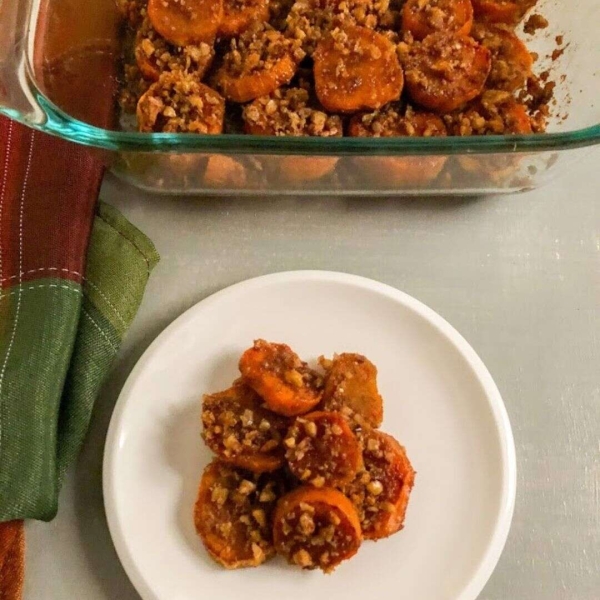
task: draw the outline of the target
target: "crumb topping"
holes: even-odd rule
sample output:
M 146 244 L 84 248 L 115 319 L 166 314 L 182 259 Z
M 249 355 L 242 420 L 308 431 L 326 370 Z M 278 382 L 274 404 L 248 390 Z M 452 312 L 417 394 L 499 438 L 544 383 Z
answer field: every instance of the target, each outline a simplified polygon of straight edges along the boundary
M 180 72 L 163 74 L 156 83 L 152 85 L 139 101 L 137 108 L 138 123 L 141 131 L 154 132 L 190 132 L 208 134 L 214 134 L 222 132 L 225 107 L 223 98 L 215 91 L 207 86 L 198 82 L 193 78 Z
M 355 533 L 345 522 L 341 513 L 327 505 L 302 503 L 288 512 L 285 516 L 282 527 L 284 539 L 281 545 L 281 552 L 290 558 L 290 562 L 304 569 L 314 569 L 319 568 L 326 572 L 331 572 L 339 562 L 340 558 L 347 555 L 349 548 L 353 549 L 358 545 Z
M 283 457 L 282 442 L 288 427 L 288 420 L 266 409 L 261 399 L 247 386 L 239 384 L 223 392 L 204 396 L 202 408 L 203 438 L 205 442 L 215 453 L 224 458 L 231 459 L 244 455 L 265 454 Z
M 258 22 L 254 24 L 240 36 L 231 40 L 229 50 L 225 55 L 223 61 L 224 68 L 232 77 L 238 77 L 262 71 L 267 71 L 273 68 L 283 57 L 290 56 L 299 61 L 305 56 L 299 43 L 285 36 L 267 24 Z
M 285 136 L 283 135 L 304 136 L 338 137 L 342 135 L 342 123 L 340 117 L 336 115 L 330 115 L 323 111 L 310 106 L 309 92 L 302 88 L 280 88 L 269 95 L 258 98 L 243 108 L 243 119 L 251 133 L 266 135 Z
M 361 464 L 360 446 L 357 439 L 340 414 L 332 412 L 311 413 L 305 417 L 298 417 L 290 428 L 284 441 L 286 448 L 286 460 L 291 471 L 301 481 L 317 487 L 342 485 L 352 480 Z

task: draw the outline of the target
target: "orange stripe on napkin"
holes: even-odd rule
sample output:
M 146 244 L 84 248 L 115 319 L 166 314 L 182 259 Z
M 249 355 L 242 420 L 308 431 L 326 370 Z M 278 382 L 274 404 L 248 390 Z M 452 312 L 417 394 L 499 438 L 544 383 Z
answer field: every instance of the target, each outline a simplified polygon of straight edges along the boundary
M 0 524 L 0 600 L 21 600 L 24 578 L 24 565 L 25 541 L 23 521 L 12 521 Z

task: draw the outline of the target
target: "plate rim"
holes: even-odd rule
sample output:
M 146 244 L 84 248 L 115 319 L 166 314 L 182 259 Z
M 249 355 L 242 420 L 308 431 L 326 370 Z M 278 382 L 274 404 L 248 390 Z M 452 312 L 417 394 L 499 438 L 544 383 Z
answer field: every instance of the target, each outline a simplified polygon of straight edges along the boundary
M 403 305 L 427 321 L 457 349 L 481 384 L 499 436 L 503 471 L 502 488 L 502 501 L 496 517 L 493 533 L 470 580 L 454 600 L 476 600 L 490 578 L 497 565 L 506 543 L 511 526 L 515 507 L 517 480 L 517 463 L 513 432 L 505 405 L 499 390 L 489 371 L 479 356 L 463 336 L 437 312 L 416 298 L 390 285 L 365 277 L 338 271 L 316 270 L 295 270 L 276 272 L 247 279 L 228 286 L 199 301 L 184 311 L 161 331 L 139 358 L 125 381 L 114 407 L 105 440 L 102 469 L 102 493 L 109 532 L 119 560 L 132 584 L 144 600 L 161 600 L 149 586 L 132 556 L 117 516 L 116 493 L 114 482 L 119 435 L 123 424 L 122 418 L 130 391 L 146 364 L 174 331 L 193 318 L 196 312 L 201 311 L 228 296 L 273 283 L 285 283 L 299 280 L 324 281 L 351 285 L 381 294 Z

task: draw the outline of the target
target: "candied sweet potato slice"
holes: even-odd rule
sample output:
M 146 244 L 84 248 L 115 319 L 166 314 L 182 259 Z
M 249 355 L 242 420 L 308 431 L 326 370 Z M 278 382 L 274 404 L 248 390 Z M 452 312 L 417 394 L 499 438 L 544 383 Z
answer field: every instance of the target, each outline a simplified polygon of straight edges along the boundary
M 284 465 L 284 450 L 283 441 L 289 425 L 288 419 L 273 413 L 264 407 L 262 400 L 251 388 L 237 381 L 231 388 L 221 392 L 204 396 L 202 406 L 203 438 L 208 447 L 224 461 L 257 473 L 276 470 Z
M 411 33 L 415 39 L 420 40 L 433 33 L 440 31 L 453 32 L 466 35 L 470 33 L 473 23 L 473 8 L 471 0 L 407 0 L 402 9 L 402 27 L 403 31 Z
M 430 110 L 443 113 L 452 111 L 478 96 L 482 91 L 491 68 L 491 52 L 469 36 L 442 32 L 430 35 L 421 42 L 414 44 L 406 59 L 405 72 L 407 91 L 414 102 Z
M 223 0 L 223 16 L 219 28 L 219 37 L 228 38 L 239 35 L 245 31 L 255 21 L 267 21 L 269 17 L 269 4 L 268 0 Z
M 533 133 L 532 121 L 525 106 L 516 101 L 511 93 L 498 90 L 486 90 L 481 97 L 469 104 L 464 110 L 447 116 L 454 135 L 491 135 L 522 134 Z
M 208 157 L 204 174 L 203 181 L 205 185 L 215 188 L 224 188 L 228 187 L 237 188 L 241 188 L 247 183 L 247 175 L 245 166 L 240 162 L 226 155 L 214 154 Z
M 331 174 L 334 170 L 339 160 L 337 157 L 315 156 L 283 156 L 280 161 L 278 173 L 280 179 L 292 184 L 301 184 L 304 182 L 312 182 Z
M 281 87 L 268 95 L 257 98 L 243 108 L 242 115 L 246 132 L 253 135 L 339 137 L 343 132 L 342 119 L 337 115 L 328 115 L 313 101 L 308 90 L 301 87 Z
M 245 132 L 253 135 L 338 137 L 343 135 L 342 119 L 337 115 L 330 115 L 324 112 L 311 97 L 308 90 L 300 87 L 281 87 L 269 95 L 257 98 L 243 108 L 243 116 Z M 283 156 L 266 162 L 267 168 L 277 183 L 283 181 L 297 185 L 319 179 L 331 173 L 338 162 L 338 157 L 316 156 Z
M 201 42 L 213 43 L 223 16 L 223 0 L 148 0 L 148 16 L 155 30 L 163 37 L 171 43 L 177 46 L 184 46 Z
M 355 25 L 375 30 L 379 25 L 383 28 L 391 28 L 391 24 L 385 24 L 392 14 L 389 0 L 295 0 L 286 18 L 286 26 L 287 34 L 300 40 L 303 48 L 309 56 L 312 56 L 320 40 L 324 38 L 332 29 L 341 24 L 346 25 Z
M 513 31 L 505 27 L 495 26 L 487 26 L 479 24 L 473 29 L 472 36 L 490 51 L 492 58 L 490 73 L 486 82 L 487 88 L 513 92 L 524 87 L 532 72 L 533 60 L 526 46 Z
M 403 74 L 397 56 L 395 47 L 387 37 L 368 28 L 351 25 L 347 25 L 333 30 L 320 41 L 313 56 L 314 63 L 315 90 L 321 104 L 329 111 L 350 112 L 368 109 L 377 109 L 389 102 L 399 100 L 403 86 Z
M 202 476 L 194 511 L 194 519 L 196 530 L 210 556 L 224 567 L 230 569 L 258 566 L 274 555 L 272 539 L 271 517 L 276 501 L 282 493 L 281 482 L 273 475 L 256 476 L 249 472 L 238 469 L 219 460 L 215 460 L 207 466 Z
M 327 372 L 321 408 L 326 411 L 338 411 L 347 417 L 352 426 L 362 426 L 367 425 L 378 428 L 383 419 L 383 401 L 378 391 L 377 382 L 377 369 L 374 364 L 361 354 L 345 353 L 335 356 L 331 361 L 322 358 L 321 363 Z
M 416 111 L 410 108 L 403 114 L 393 104 L 380 111 L 358 114 L 351 118 L 348 129 L 349 135 L 355 137 L 432 137 L 447 136 L 445 124 L 440 117 L 432 113 Z M 447 156 L 411 156 L 407 157 L 385 156 L 355 157 L 353 162 L 374 185 L 396 187 L 405 186 L 418 186 L 426 184 L 437 177 L 447 161 Z
M 402 528 L 408 504 L 410 493 L 414 484 L 415 472 L 403 448 L 391 435 L 372 429 L 362 431 L 364 470 L 358 473 L 354 481 L 343 489 L 346 494 L 353 502 L 358 510 L 363 534 L 366 539 L 378 539 L 390 536 Z
M 326 572 L 331 572 L 344 560 L 351 558 L 358 551 L 362 538 L 359 517 L 351 501 L 339 491 L 332 488 L 316 488 L 309 486 L 303 486 L 291 492 L 279 500 L 273 516 L 273 537 L 276 550 L 287 559 L 289 563 L 308 569 L 319 568 Z
M 233 76 L 226 72 L 220 71 L 217 77 L 217 84 L 226 98 L 232 101 L 241 103 L 246 102 L 255 98 L 269 93 L 281 85 L 290 81 L 295 73 L 296 67 L 295 61 L 288 55 L 283 55 L 271 67 L 245 74 L 241 74 L 237 77 Z
M 387 156 L 356 157 L 352 162 L 368 180 L 375 186 L 382 189 L 389 189 L 425 186 L 438 177 L 447 161 L 447 157 L 431 155 L 431 156 L 425 155 L 421 156 L 409 156 L 405 157 Z
M 221 66 L 216 73 L 214 79 L 215 86 L 231 101 L 242 103 L 270 94 L 280 86 L 288 83 L 295 75 L 299 61 L 305 56 L 299 41 L 288 38 L 265 23 L 254 22 L 252 26 L 239 37 L 231 40 L 229 50 L 225 55 Z
M 514 26 L 520 21 L 528 10 L 535 4 L 537 0 L 472 0 L 475 15 L 478 20 L 490 23 L 504 24 Z
M 152 84 L 139 100 L 137 108 L 138 129 L 143 132 L 186 132 L 208 134 L 222 133 L 225 109 L 225 101 L 216 91 L 205 85 L 196 81 L 192 76 L 177 72 L 163 74 L 156 83 Z
M 297 478 L 316 487 L 335 487 L 344 485 L 353 480 L 362 464 L 362 454 L 359 442 L 343 415 L 335 412 L 317 411 L 296 418 L 286 435 L 284 442 L 288 467 Z
M 270 182 L 277 186 L 284 182 L 295 186 L 299 189 L 333 173 L 339 160 L 339 157 L 311 156 L 269 156 L 262 159 L 262 166 Z
M 353 116 L 349 122 L 348 131 L 349 135 L 353 137 L 438 137 L 447 135 L 446 127 L 442 119 L 437 114 L 415 110 L 409 106 L 403 113 L 397 105 L 392 104 L 381 110 L 369 113 L 360 113 Z
M 240 360 L 239 366 L 244 382 L 254 389 L 272 411 L 285 416 L 294 416 L 305 413 L 318 404 L 321 399 L 323 382 L 321 376 L 311 369 L 285 344 L 270 343 L 264 340 L 256 340 L 251 348 L 245 351 Z
M 148 18 L 145 18 L 137 33 L 134 51 L 137 64 L 144 78 L 150 81 L 157 81 L 162 73 L 176 71 L 192 74 L 200 81 L 210 66 L 214 57 L 214 50 L 212 45 L 202 42 L 196 45 L 190 45 L 182 47 L 178 47 L 169 43 L 154 30 Z
M 532 129 L 531 120 L 525 106 L 517 102 L 513 102 L 505 109 L 504 118 L 506 125 L 506 133 L 517 134 L 532 134 Z

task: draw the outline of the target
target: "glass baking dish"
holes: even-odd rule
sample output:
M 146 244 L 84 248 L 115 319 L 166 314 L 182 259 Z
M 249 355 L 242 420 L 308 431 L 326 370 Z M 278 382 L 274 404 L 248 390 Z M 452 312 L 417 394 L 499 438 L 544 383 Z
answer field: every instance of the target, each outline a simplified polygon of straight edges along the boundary
M 589 146 L 600 143 L 600 44 L 597 39 L 600 10 L 599 0 L 581 0 L 576 5 L 560 0 L 542 0 L 535 10 L 547 18 L 551 26 L 527 38 L 530 49 L 540 54 L 535 70 L 551 69 L 551 78 L 557 82 L 556 105 L 546 135 L 427 138 L 325 138 L 261 137 L 246 135 L 144 134 L 118 131 L 115 96 L 123 36 L 115 0 L 0 0 L 0 112 L 32 127 L 83 144 L 106 150 L 114 172 L 135 185 L 153 192 L 176 194 L 279 194 L 283 193 L 365 195 L 471 194 L 513 192 L 538 187 L 579 159 Z M 414 175 L 443 162 L 443 168 L 436 178 L 424 184 Z M 334 172 L 311 181 L 307 173 L 318 173 L 320 167 L 335 164 Z M 549 57 L 556 48 L 556 36 L 564 36 L 564 53 L 553 60 Z

